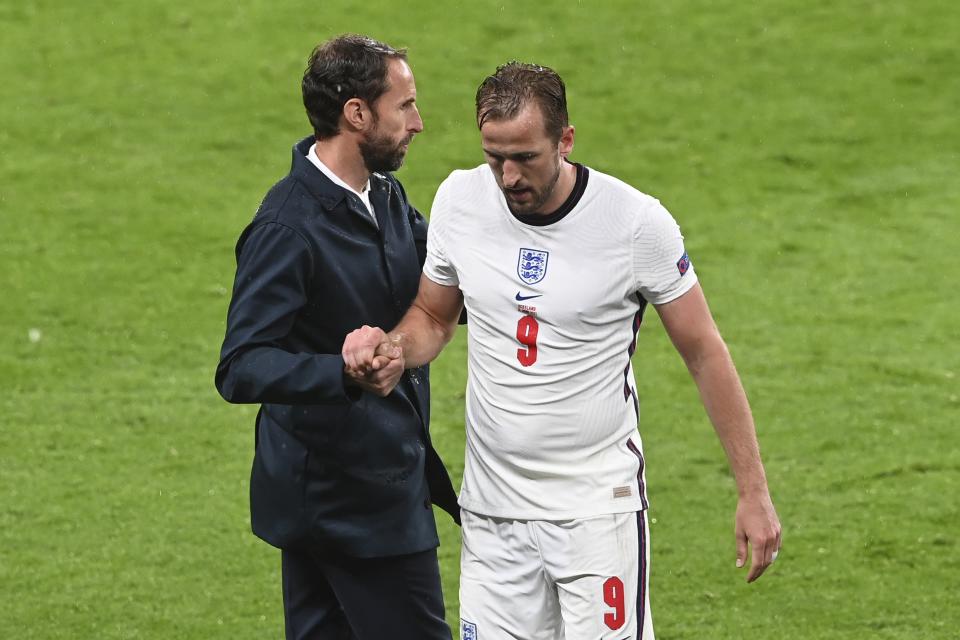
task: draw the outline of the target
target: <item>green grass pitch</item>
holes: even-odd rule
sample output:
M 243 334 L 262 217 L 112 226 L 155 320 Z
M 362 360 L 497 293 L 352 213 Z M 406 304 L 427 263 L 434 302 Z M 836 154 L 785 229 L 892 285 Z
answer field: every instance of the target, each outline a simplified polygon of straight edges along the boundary
M 576 159 L 659 197 L 683 226 L 689 251 L 752 400 L 772 492 L 784 526 L 784 549 L 775 567 L 753 586 L 734 568 L 733 519 L 735 492 L 724 458 L 682 365 L 651 312 L 642 327 L 636 358 L 652 510 L 652 600 L 659 639 L 813 639 L 956 638 L 960 624 L 960 499 L 960 335 L 956 280 L 960 272 L 960 48 L 960 8 L 942 0 L 847 1 L 501 2 L 82 2 L 0 2 L 0 638 L 34 639 L 279 638 L 282 634 L 278 553 L 248 533 L 247 486 L 255 408 L 226 405 L 211 384 L 233 275 L 233 244 L 267 188 L 287 171 L 291 143 L 309 131 L 299 100 L 299 78 L 312 45 L 334 34 L 357 30 L 409 48 L 426 126 L 399 175 L 423 211 L 448 171 L 482 162 L 471 110 L 475 86 L 499 63 L 515 58 L 554 66 L 567 80 L 572 121 L 577 127 Z M 463 334 L 434 365 L 434 437 L 458 478 L 462 470 Z M 458 532 L 442 517 L 441 561 L 450 623 L 457 623 Z

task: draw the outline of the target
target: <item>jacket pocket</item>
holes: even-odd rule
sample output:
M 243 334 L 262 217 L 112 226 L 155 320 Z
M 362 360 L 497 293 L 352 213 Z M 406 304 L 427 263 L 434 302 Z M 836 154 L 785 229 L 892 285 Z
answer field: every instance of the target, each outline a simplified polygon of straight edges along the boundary
M 336 449 L 336 444 L 347 423 L 347 418 L 351 411 L 351 404 L 341 404 L 307 405 L 264 405 L 264 412 L 274 421 L 311 451 L 321 455 L 328 455 Z
M 347 423 L 336 444 L 336 464 L 348 474 L 372 483 L 388 485 L 407 482 L 412 477 L 422 475 L 425 455 L 424 429 L 419 417 L 404 397 L 396 393 L 384 398 L 365 393 L 358 402 L 354 403 L 347 418 Z

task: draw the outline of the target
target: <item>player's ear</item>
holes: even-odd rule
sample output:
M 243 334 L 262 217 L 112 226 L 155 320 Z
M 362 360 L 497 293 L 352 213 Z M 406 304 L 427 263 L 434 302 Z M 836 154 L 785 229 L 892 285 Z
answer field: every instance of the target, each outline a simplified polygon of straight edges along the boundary
M 370 127 L 373 121 L 373 114 L 366 102 L 359 98 L 354 97 L 346 101 L 342 109 L 342 116 L 347 126 L 351 129 L 361 131 Z
M 563 128 L 560 139 L 558 143 L 558 150 L 561 156 L 565 158 L 572 152 L 574 145 L 575 130 L 574 126 L 571 125 Z

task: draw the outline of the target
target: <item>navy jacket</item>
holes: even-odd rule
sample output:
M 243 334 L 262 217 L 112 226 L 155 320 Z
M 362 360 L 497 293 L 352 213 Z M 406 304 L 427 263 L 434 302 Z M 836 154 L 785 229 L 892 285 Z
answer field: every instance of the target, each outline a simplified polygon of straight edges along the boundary
M 308 137 L 294 146 L 291 172 L 268 192 L 250 225 L 243 231 L 236 246 L 237 270 L 215 385 L 229 402 L 262 404 L 256 423 L 256 447 L 251 476 L 251 522 L 255 534 L 280 548 L 306 548 L 358 557 L 399 555 L 426 550 L 439 545 L 431 501 L 460 519 L 454 489 L 429 437 L 429 375 L 426 367 L 406 371 L 396 389 L 385 399 L 344 384 L 341 348 L 346 334 L 364 324 L 388 329 L 396 325 L 416 295 L 426 247 L 426 221 L 408 201 L 400 183 L 391 175 L 372 174 L 370 196 L 379 230 L 357 196 L 330 181 L 305 156 L 314 139 Z

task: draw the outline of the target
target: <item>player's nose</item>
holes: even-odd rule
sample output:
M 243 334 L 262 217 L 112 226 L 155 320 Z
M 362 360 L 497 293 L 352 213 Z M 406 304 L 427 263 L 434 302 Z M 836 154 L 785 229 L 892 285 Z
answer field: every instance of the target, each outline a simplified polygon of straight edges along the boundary
M 516 187 L 519 183 L 522 176 L 516 163 L 506 159 L 503 164 L 503 182 L 505 187 L 510 188 Z

